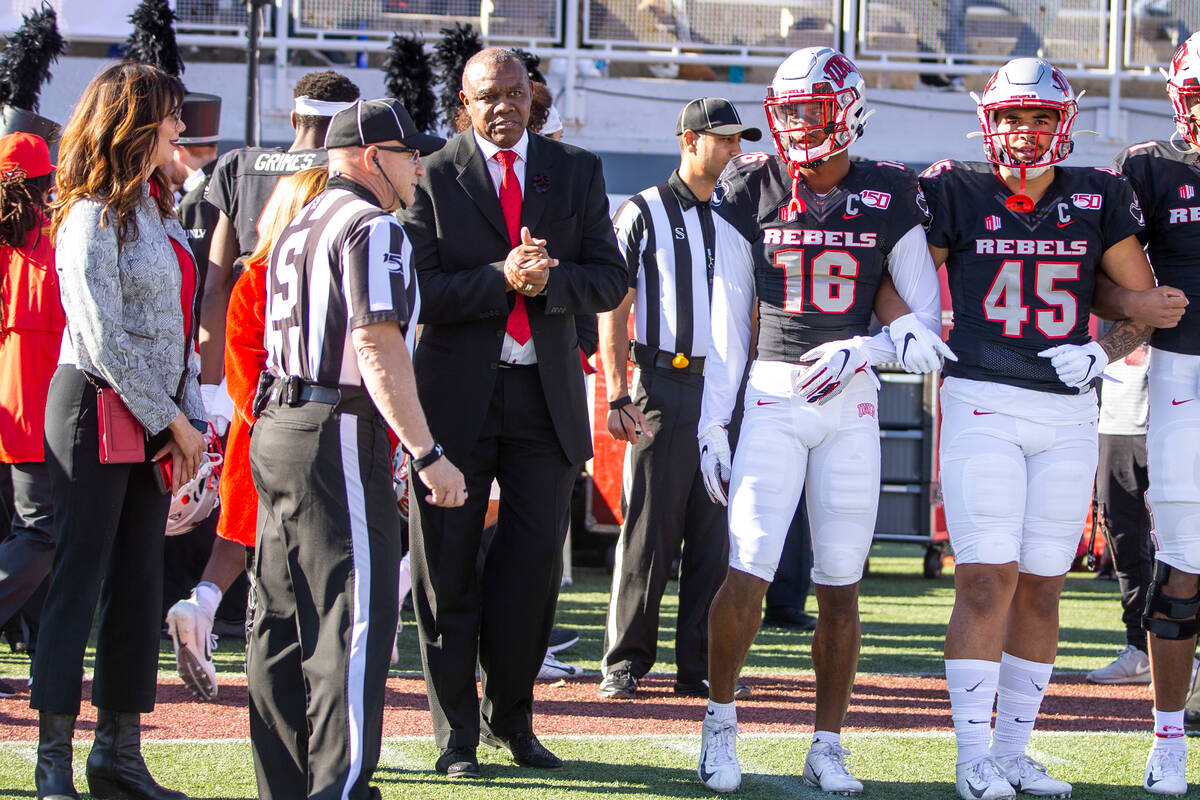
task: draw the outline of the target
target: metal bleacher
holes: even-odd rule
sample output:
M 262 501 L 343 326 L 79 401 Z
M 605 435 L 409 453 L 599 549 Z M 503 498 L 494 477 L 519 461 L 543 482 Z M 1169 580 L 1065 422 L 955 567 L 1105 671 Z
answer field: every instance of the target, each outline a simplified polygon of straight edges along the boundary
M 622 53 L 624 61 L 644 50 L 655 62 L 702 52 L 765 60 L 807 45 L 839 46 L 862 66 L 914 71 L 934 62 L 962 72 L 985 69 L 1016 55 L 1042 55 L 1069 72 L 1141 77 L 1165 61 L 1186 35 L 1200 29 L 1200 0 L 284 0 L 285 5 L 265 14 L 267 42 L 288 49 L 304 48 L 316 39 L 364 42 L 345 49 L 381 50 L 392 33 L 412 33 L 435 40 L 448 25 L 465 22 L 478 28 L 489 43 L 519 43 L 544 55 L 591 58 L 595 49 Z M 177 0 L 178 27 L 182 34 L 227 35 L 233 47 L 247 22 L 243 0 Z

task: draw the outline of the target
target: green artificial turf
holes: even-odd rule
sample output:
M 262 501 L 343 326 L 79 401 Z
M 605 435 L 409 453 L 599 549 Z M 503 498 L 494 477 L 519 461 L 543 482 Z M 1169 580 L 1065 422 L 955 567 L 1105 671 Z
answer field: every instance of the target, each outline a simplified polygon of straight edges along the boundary
M 933 674 L 942 672 L 942 643 L 953 600 L 953 569 L 948 567 L 940 578 L 929 580 L 921 575 L 921 549 L 911 545 L 879 544 L 872 549 L 869 572 L 862 584 L 860 607 L 863 623 L 863 639 L 860 673 Z M 1096 579 L 1089 573 L 1075 573 L 1068 578 L 1061 606 L 1061 641 L 1055 670 L 1062 672 L 1089 671 L 1107 663 L 1124 644 L 1117 582 Z M 561 659 L 598 673 L 611 577 L 601 569 L 576 568 L 573 585 L 561 590 L 556 623 L 579 630 L 580 642 L 560 655 Z M 809 654 L 810 634 L 763 627 L 746 661 L 746 674 L 804 673 L 812 670 Z M 657 671 L 674 672 L 674 630 L 677 607 L 677 582 L 670 582 L 662 604 Z M 400 660 L 394 670 L 413 675 L 421 671 L 415 624 L 411 612 L 403 612 L 404 628 L 399 641 Z M 244 644 L 238 639 L 223 636 L 213 658 L 220 673 L 243 674 Z M 6 647 L 0 651 L 0 677 L 27 676 L 28 658 L 8 653 Z M 169 640 L 163 640 L 160 670 L 165 674 L 175 673 Z M 92 651 L 89 647 L 86 668 L 92 668 Z M 809 611 L 816 612 L 816 601 L 810 598 Z
M 579 800 L 634 797 L 646 800 L 715 797 L 698 780 L 695 767 L 699 744 L 698 736 L 589 737 L 546 737 L 544 741 L 567 762 L 562 772 L 548 773 L 518 768 L 495 751 L 480 750 L 482 780 L 450 782 L 428 770 L 437 753 L 430 740 L 385 740 L 375 782 L 386 800 L 421 798 L 431 800 Z M 865 782 L 865 800 L 952 800 L 957 797 L 952 783 L 954 751 L 951 733 L 848 734 L 845 743 L 853 753 L 847 761 L 853 772 Z M 1073 733 L 1069 734 L 1035 734 L 1030 752 L 1047 764 L 1053 774 L 1073 783 L 1077 800 L 1123 800 L 1146 796 L 1140 788 L 1149 734 Z M 242 800 L 256 795 L 248 742 L 227 742 L 148 742 L 143 749 L 152 771 L 163 784 L 187 792 L 193 800 Z M 808 737 L 785 735 L 746 735 L 739 740 L 738 751 L 743 770 L 742 789 L 731 797 L 757 800 L 828 797 L 806 786 L 800 778 Z M 0 744 L 0 797 L 32 798 L 33 744 Z M 82 770 L 87 746 L 79 746 L 75 756 L 78 789 L 87 789 Z

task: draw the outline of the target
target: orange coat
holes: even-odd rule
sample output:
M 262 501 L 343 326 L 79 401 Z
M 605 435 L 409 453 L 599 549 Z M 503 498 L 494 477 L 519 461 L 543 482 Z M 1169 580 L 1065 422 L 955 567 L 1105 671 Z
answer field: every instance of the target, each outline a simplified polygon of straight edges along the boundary
M 43 442 L 46 401 L 50 380 L 56 368 L 66 319 L 61 305 L 58 277 L 55 270 L 54 247 L 45 231 L 32 231 L 24 248 L 0 247 L 0 463 L 40 462 L 44 460 Z
M 255 546 L 258 497 L 251 475 L 249 459 L 250 427 L 254 421 L 252 407 L 259 375 L 266 367 L 265 333 L 266 263 L 259 261 L 246 264 L 232 291 L 227 312 L 225 366 L 227 388 L 235 409 L 225 448 L 225 459 L 219 486 L 221 509 L 217 530 L 218 536 L 251 547 Z

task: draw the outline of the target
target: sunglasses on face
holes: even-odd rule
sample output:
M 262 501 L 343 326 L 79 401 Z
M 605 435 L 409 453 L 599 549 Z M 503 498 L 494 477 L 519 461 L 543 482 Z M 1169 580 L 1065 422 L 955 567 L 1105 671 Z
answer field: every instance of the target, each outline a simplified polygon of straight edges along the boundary
M 375 145 L 378 150 L 405 154 L 409 154 L 409 160 L 414 164 L 419 163 L 420 157 L 420 151 L 410 148 L 393 146 Z

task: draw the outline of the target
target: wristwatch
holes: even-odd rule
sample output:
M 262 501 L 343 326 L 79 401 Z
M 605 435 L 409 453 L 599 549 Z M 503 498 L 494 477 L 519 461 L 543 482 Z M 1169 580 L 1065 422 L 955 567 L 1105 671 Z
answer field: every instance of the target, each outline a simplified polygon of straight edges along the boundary
M 412 468 L 414 472 L 419 472 L 430 466 L 444 456 L 444 452 L 442 446 L 435 442 L 431 450 L 419 458 L 414 457 L 412 461 Z

